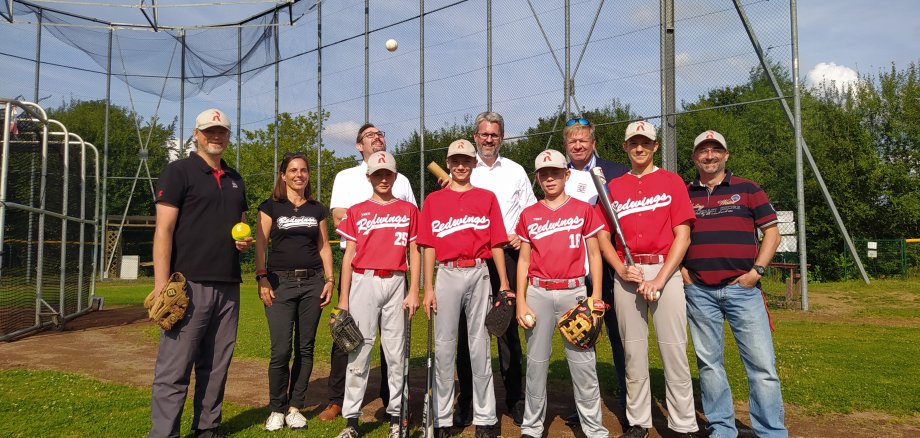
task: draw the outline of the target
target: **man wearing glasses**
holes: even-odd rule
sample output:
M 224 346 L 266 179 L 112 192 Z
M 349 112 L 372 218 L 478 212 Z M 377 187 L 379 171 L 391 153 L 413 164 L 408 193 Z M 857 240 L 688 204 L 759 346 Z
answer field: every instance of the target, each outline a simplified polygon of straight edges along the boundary
M 596 149 L 595 127 L 588 120 L 579 117 L 569 120 L 563 130 L 563 141 L 571 172 L 565 187 L 566 194 L 593 205 L 597 203 L 597 193 L 590 174 L 592 168 L 599 167 L 603 170 L 606 180 L 610 181 L 630 171 L 627 166 L 599 158 Z M 626 391 L 625 376 L 625 362 L 623 346 L 619 334 L 616 312 L 612 309 L 604 314 L 606 329 L 611 345 L 618 383 L 617 394 L 621 406 L 625 406 Z M 613 268 L 605 262 L 601 275 L 602 287 L 602 298 L 605 303 L 613 305 Z M 576 424 L 580 421 L 576 412 L 565 418 L 567 424 Z
M 473 186 L 486 189 L 494 193 L 499 203 L 509 243 L 504 249 L 506 271 L 511 290 L 516 290 L 516 278 L 518 251 L 520 239 L 514 232 L 523 209 L 537 202 L 527 173 L 521 165 L 499 155 L 504 133 L 504 121 L 500 114 L 493 112 L 483 112 L 476 117 L 474 138 L 477 148 L 477 164 L 472 173 L 471 180 Z M 515 424 L 521 426 L 524 408 L 522 377 L 522 352 L 517 324 L 511 323 L 503 336 L 497 338 L 501 373 L 505 389 L 505 404 Z M 457 371 L 460 385 L 453 425 L 461 427 L 472 423 L 472 375 L 468 350 L 466 318 L 461 317 L 458 332 Z M 493 261 L 489 260 L 488 265 L 493 294 L 499 293 L 499 278 Z
M 330 202 L 331 212 L 335 228 L 344 219 L 348 208 L 371 198 L 374 190 L 367 178 L 367 159 L 376 152 L 386 151 L 385 133 L 370 123 L 366 123 L 359 128 L 355 148 L 362 156 L 362 161 L 356 166 L 339 172 L 334 179 Z M 340 415 L 344 395 L 345 375 L 348 362 L 348 354 L 333 344 L 331 354 L 331 369 L 328 383 L 329 387 L 329 403 L 319 416 L 320 420 L 329 421 Z M 391 192 L 394 197 L 416 205 L 416 200 L 410 183 L 404 175 L 398 173 Z M 387 382 L 387 368 L 383 349 L 381 345 L 381 374 L 380 395 L 385 409 L 389 401 L 389 392 Z M 344 249 L 344 240 L 340 246 Z

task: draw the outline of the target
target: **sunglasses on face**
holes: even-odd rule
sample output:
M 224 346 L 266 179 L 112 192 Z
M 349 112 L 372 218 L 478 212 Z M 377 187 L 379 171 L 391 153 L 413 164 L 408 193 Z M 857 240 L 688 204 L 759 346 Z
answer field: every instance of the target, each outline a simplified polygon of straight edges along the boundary
M 385 138 L 385 132 L 383 131 L 377 131 L 375 132 L 369 132 L 362 135 L 362 138 L 374 138 L 376 137 Z
M 566 127 L 571 126 L 576 124 L 588 126 L 591 125 L 589 121 L 583 118 L 573 118 L 568 121 L 567 121 L 565 125 Z

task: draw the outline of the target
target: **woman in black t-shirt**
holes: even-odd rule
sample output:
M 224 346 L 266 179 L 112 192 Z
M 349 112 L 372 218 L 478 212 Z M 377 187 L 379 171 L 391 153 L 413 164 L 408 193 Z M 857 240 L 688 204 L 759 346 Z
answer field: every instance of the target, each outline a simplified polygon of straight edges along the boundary
M 333 283 L 333 262 L 328 237 L 325 207 L 312 198 L 309 186 L 309 168 L 307 157 L 302 153 L 287 153 L 283 158 L 271 198 L 260 204 L 256 240 L 256 275 L 260 297 L 264 304 L 271 339 L 271 357 L 268 371 L 271 412 L 265 424 L 265 430 L 274 431 L 287 426 L 293 429 L 306 428 L 306 419 L 300 412 L 305 402 L 305 395 L 312 370 L 315 336 L 322 309 L 331 299 Z M 293 364 L 288 368 L 292 350 L 292 340 L 295 345 Z

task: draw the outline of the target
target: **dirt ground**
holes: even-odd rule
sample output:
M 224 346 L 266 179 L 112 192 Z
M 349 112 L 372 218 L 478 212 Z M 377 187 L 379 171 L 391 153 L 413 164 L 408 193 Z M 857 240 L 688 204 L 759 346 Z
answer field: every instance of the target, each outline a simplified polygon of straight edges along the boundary
M 156 347 L 144 335 L 145 314 L 141 306 L 108 309 L 91 313 L 68 323 L 64 331 L 46 331 L 14 342 L 0 343 L 0 369 L 22 368 L 73 372 L 110 382 L 148 389 L 152 381 Z M 786 421 L 792 437 L 831 437 L 920 436 L 920 421 L 915 418 L 905 421 L 881 413 L 867 412 L 810 416 L 794 406 L 787 406 Z M 235 359 L 231 366 L 226 395 L 226 400 L 240 405 L 256 407 L 267 405 L 267 390 L 266 363 L 260 360 Z M 580 431 L 567 427 L 562 419 L 571 409 L 571 386 L 561 385 L 555 387 L 547 409 L 548 436 L 554 438 L 582 436 Z M 324 362 L 319 361 L 315 367 L 311 387 L 316 389 L 309 392 L 306 412 L 309 417 L 315 416 L 324 407 L 328 369 Z M 603 404 L 605 424 L 613 436 L 618 436 L 626 419 L 622 409 L 614 399 L 605 399 Z M 414 371 L 411 376 L 412 412 L 421 412 L 425 379 L 424 372 Z M 672 436 L 667 427 L 666 411 L 662 405 L 656 405 L 652 437 Z M 381 400 L 367 398 L 363 414 L 369 418 L 383 415 Z M 737 406 L 739 425 L 743 436 L 755 436 L 748 430 L 746 405 Z M 502 415 L 502 436 L 518 436 L 519 432 L 507 415 Z M 378 394 L 378 379 L 371 378 L 367 394 Z M 697 412 L 701 430 L 704 424 L 702 414 Z M 464 435 L 472 436 L 473 427 L 464 430 Z M 504 390 L 496 387 L 496 394 L 500 397 Z M 495 378 L 496 386 L 501 386 L 501 378 Z M 498 406 L 503 407 L 505 403 L 499 398 Z

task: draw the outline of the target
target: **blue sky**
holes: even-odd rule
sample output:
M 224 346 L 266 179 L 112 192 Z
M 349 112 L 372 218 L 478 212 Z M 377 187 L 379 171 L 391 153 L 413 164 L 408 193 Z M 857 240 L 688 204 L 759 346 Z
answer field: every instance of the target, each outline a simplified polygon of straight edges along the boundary
M 920 38 L 920 1 L 888 0 L 882 2 L 801 0 L 798 4 L 801 77 L 811 84 L 824 78 L 844 83 L 895 64 L 901 66 L 918 61 L 916 43 Z M 598 24 L 576 78 L 576 99 L 588 110 L 619 99 L 645 115 L 657 115 L 659 100 L 657 65 L 657 0 L 606 1 L 603 18 Z M 484 20 L 482 0 L 473 0 L 426 18 L 426 127 L 433 128 L 460 122 L 484 109 Z M 553 113 L 561 102 L 561 78 L 525 1 L 495 2 L 494 108 L 505 114 L 511 136 Z M 728 0 L 695 0 L 678 3 L 677 51 L 679 100 L 692 98 L 710 88 L 743 82 L 755 62 Z M 419 127 L 419 48 L 417 20 L 371 35 L 371 119 L 388 132 L 391 147 Z M 358 39 L 324 51 L 323 106 L 332 114 L 323 140 L 341 155 L 352 154 L 355 129 L 363 122 L 363 40 Z M 40 95 L 55 105 L 65 99 L 100 99 L 105 96 L 104 81 L 96 75 L 43 66 Z M 299 113 L 316 109 L 315 65 L 309 55 L 282 64 L 280 110 Z M 772 55 L 788 64 L 788 2 L 745 0 L 762 42 Z M 171 7 L 185 2 L 161 0 L 160 22 L 182 25 L 235 21 L 273 5 L 259 0 L 245 6 Z M 270 122 L 274 105 L 273 72 L 271 68 L 243 86 L 243 129 L 256 129 Z M 343 0 L 324 4 L 324 43 L 328 43 L 363 31 L 363 0 Z M 136 90 L 129 94 L 123 83 L 113 80 L 113 100 L 150 118 L 159 104 L 160 120 L 178 116 L 178 104 Z M 22 94 L 32 99 L 32 63 L 3 56 L 0 62 L 0 96 L 13 97 Z M 236 84 L 232 82 L 186 101 L 186 132 L 199 110 L 215 105 L 235 113 Z M 34 30 L 27 25 L 13 25 L 0 23 L 0 51 L 28 58 L 34 56 Z M 95 70 L 101 69 L 86 56 L 59 43 L 47 32 L 43 34 L 43 60 Z M 55 0 L 35 3 L 117 21 L 140 22 L 144 18 L 132 8 L 98 8 Z M 418 1 L 372 1 L 372 28 L 418 14 Z M 282 29 L 282 52 L 299 52 L 315 46 L 315 20 L 308 16 L 297 27 Z M 561 63 L 562 26 L 560 2 L 533 2 Z M 573 58 L 578 56 L 598 0 L 573 0 Z M 400 40 L 400 49 L 392 53 L 383 50 L 383 42 L 390 37 Z M 428 11 L 453 2 L 448 0 L 428 0 Z M 111 0 L 123 6 L 136 5 L 136 0 Z

